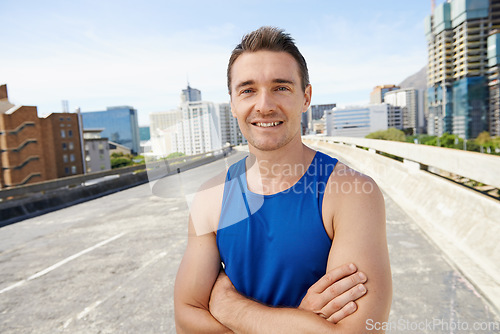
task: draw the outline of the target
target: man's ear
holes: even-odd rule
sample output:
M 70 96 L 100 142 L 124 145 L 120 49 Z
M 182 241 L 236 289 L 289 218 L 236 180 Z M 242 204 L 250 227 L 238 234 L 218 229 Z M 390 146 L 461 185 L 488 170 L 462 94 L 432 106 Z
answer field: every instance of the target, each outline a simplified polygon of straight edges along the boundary
M 304 104 L 302 112 L 305 113 L 308 109 L 311 103 L 312 93 L 312 87 L 309 83 L 309 85 L 307 85 L 304 93 Z

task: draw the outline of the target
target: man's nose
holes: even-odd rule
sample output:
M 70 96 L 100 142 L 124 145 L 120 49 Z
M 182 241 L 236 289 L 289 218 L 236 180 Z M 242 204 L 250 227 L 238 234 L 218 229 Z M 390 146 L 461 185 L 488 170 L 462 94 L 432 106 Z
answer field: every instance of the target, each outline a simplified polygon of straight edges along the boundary
M 274 112 L 276 109 L 276 103 L 272 93 L 267 91 L 261 91 L 258 96 L 258 101 L 257 99 L 256 107 L 257 111 L 264 114 Z

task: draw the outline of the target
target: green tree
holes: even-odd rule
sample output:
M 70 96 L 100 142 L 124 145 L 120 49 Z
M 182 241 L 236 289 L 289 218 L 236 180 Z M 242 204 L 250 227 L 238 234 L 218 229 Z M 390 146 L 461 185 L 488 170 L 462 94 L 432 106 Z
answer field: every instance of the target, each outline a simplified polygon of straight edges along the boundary
M 124 157 L 118 157 L 116 158 L 111 158 L 111 165 L 112 169 L 117 168 L 133 165 L 133 161 L 131 159 Z
M 121 152 L 115 152 L 111 154 L 111 157 L 114 158 L 122 157 L 125 155 Z
M 366 138 L 387 140 L 404 142 L 405 140 L 405 136 L 404 132 L 395 128 L 388 128 L 390 129 L 373 132 L 367 135 Z
M 489 146 L 488 144 L 492 143 L 492 139 L 490 136 L 489 132 L 485 131 L 482 131 L 475 140 L 478 145 L 483 146 Z

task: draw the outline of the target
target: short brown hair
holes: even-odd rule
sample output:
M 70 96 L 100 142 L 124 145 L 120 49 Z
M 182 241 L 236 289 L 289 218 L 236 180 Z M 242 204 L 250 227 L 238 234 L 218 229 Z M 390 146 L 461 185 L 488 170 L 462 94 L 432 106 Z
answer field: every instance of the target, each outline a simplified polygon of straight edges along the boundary
M 309 83 L 309 76 L 306 61 L 296 46 L 293 38 L 283 30 L 275 27 L 264 26 L 244 36 L 240 44 L 238 44 L 232 52 L 227 69 L 227 81 L 229 93 L 231 95 L 231 70 L 234 63 L 240 55 L 246 52 L 255 52 L 264 50 L 266 51 L 285 52 L 291 55 L 296 60 L 299 67 L 299 72 L 301 79 L 301 85 L 304 92 Z

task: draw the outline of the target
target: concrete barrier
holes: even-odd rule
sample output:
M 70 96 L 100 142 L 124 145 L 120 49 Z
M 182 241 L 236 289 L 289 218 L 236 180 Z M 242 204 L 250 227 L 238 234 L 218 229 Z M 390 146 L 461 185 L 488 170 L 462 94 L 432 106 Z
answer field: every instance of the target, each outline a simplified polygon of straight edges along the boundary
M 440 147 L 384 140 L 347 137 L 324 137 L 321 140 L 359 146 L 394 155 L 426 166 L 430 166 L 489 185 L 500 188 L 500 177 L 497 176 L 500 169 L 500 156 Z
M 330 143 L 324 140 L 305 139 L 306 143 L 334 156 L 359 171 L 372 177 L 384 192 L 396 200 L 403 210 L 407 212 L 438 247 L 445 253 L 448 258 L 478 289 L 500 314 L 500 202 L 494 199 L 438 176 L 392 159 L 374 153 L 374 150 L 368 151 L 344 144 Z
M 218 151 L 195 156 L 179 158 L 150 163 L 145 165 L 130 167 L 119 170 L 101 172 L 96 175 L 85 175 L 62 179 L 22 187 L 27 195 L 0 202 L 0 227 L 86 201 L 100 197 L 145 183 L 153 179 L 157 179 L 185 171 L 222 158 L 231 153 L 231 147 Z M 12 196 L 22 194 L 17 188 L 4 190 L 4 192 Z M 100 178 L 100 182 L 92 183 L 92 181 Z

